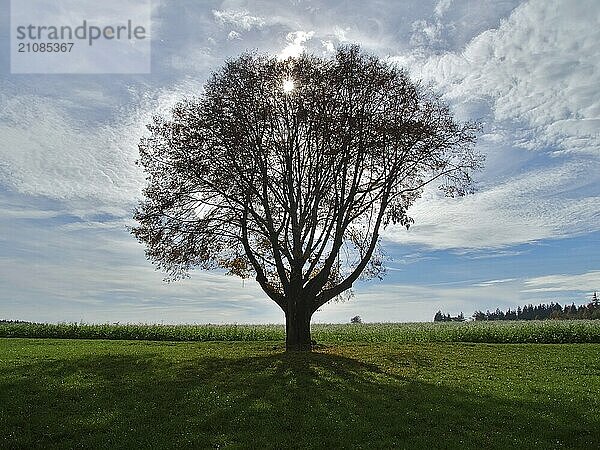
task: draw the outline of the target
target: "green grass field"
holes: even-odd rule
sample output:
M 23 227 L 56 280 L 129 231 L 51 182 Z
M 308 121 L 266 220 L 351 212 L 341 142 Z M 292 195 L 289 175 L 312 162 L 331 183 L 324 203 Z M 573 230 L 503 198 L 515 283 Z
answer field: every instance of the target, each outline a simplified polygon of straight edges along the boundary
M 426 448 L 600 448 L 600 344 L 480 344 L 432 342 L 330 343 L 309 354 L 284 353 L 282 342 L 174 342 L 32 339 L 0 339 L 0 448 Z

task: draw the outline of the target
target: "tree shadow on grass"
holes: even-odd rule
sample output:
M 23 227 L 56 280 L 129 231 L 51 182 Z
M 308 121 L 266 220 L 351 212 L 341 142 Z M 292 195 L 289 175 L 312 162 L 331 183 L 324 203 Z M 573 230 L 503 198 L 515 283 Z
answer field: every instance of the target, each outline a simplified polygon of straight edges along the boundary
M 24 364 L 0 375 L 0 446 L 10 447 L 163 448 L 182 447 L 205 448 L 414 448 L 535 447 L 542 448 L 563 447 L 599 448 L 600 444 L 598 417 L 574 417 L 574 411 L 541 402 L 510 401 L 481 393 L 477 394 L 400 376 L 375 365 L 333 354 L 316 352 L 309 354 L 272 353 L 267 355 L 238 358 L 202 357 L 194 360 L 172 361 L 159 354 L 89 356 Z M 426 369 L 430 362 L 417 356 L 405 362 Z

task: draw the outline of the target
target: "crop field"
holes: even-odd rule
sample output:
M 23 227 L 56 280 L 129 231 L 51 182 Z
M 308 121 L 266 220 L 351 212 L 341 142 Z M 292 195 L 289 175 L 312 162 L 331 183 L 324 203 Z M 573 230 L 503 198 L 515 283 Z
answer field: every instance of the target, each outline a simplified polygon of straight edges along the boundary
M 384 323 L 362 324 L 316 324 L 312 326 L 312 336 L 319 343 L 371 342 L 394 342 L 399 343 L 422 342 L 467 342 L 490 343 L 600 343 L 600 320 L 547 320 L 545 321 L 485 321 L 457 323 Z M 0 337 L 83 339 L 112 339 L 170 341 L 284 341 L 285 331 L 283 325 L 156 325 L 134 324 L 101 324 L 97 325 L 69 323 L 57 324 L 0 323 Z
M 439 342 L 395 342 L 409 337 L 388 326 L 387 342 L 342 342 L 341 331 L 347 333 L 348 327 L 316 327 L 315 333 L 340 341 L 322 345 L 313 353 L 285 353 L 281 342 L 178 342 L 0 338 L 0 448 L 386 448 L 600 448 L 600 344 L 498 344 Z M 413 340 L 419 335 L 417 326 L 405 328 Z M 431 328 L 453 334 L 454 327 Z M 497 326 L 498 333 L 506 333 L 510 328 Z

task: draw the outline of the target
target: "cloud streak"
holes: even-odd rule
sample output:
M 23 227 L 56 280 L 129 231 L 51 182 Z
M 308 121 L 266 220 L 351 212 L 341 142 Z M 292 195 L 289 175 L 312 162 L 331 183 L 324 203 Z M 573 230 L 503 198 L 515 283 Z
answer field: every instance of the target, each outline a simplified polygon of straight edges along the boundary
M 533 293 L 540 292 L 585 291 L 590 294 L 600 288 L 600 271 L 591 271 L 585 273 L 572 275 L 568 274 L 560 274 L 550 275 L 532 278 L 525 281 L 523 292 L 529 292 Z

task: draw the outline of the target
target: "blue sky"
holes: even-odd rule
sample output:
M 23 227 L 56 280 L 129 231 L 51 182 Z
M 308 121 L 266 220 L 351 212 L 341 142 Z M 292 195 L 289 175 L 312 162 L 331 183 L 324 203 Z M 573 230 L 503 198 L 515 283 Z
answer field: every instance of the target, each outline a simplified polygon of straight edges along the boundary
M 428 190 L 410 211 L 416 222 L 412 229 L 388 228 L 383 235 L 389 270 L 384 281 L 356 284 L 353 300 L 325 305 L 313 319 L 322 322 L 345 322 L 358 313 L 367 321 L 429 321 L 438 309 L 454 313 L 548 301 L 581 302 L 600 286 L 600 5 L 596 1 L 441 0 L 396 2 L 326 1 L 227 1 L 154 1 L 152 12 L 152 73 L 143 75 L 20 75 L 10 73 L 8 14 L 0 17 L 0 318 L 42 321 L 238 323 L 283 322 L 283 315 L 252 281 L 243 281 L 214 272 L 193 272 L 189 280 L 168 284 L 144 257 L 144 249 L 127 232 L 132 212 L 144 184 L 144 176 L 136 166 L 137 144 L 152 114 L 166 114 L 177 99 L 198 94 L 211 71 L 247 48 L 290 57 L 304 50 L 327 56 L 337 44 L 351 42 L 407 68 L 414 79 L 433 84 L 460 119 L 479 119 L 485 127 L 477 146 L 487 156 L 486 169 L 477 175 L 477 194 L 450 200 Z M 9 1 L 0 0 L 0 9 L 8 11 Z

